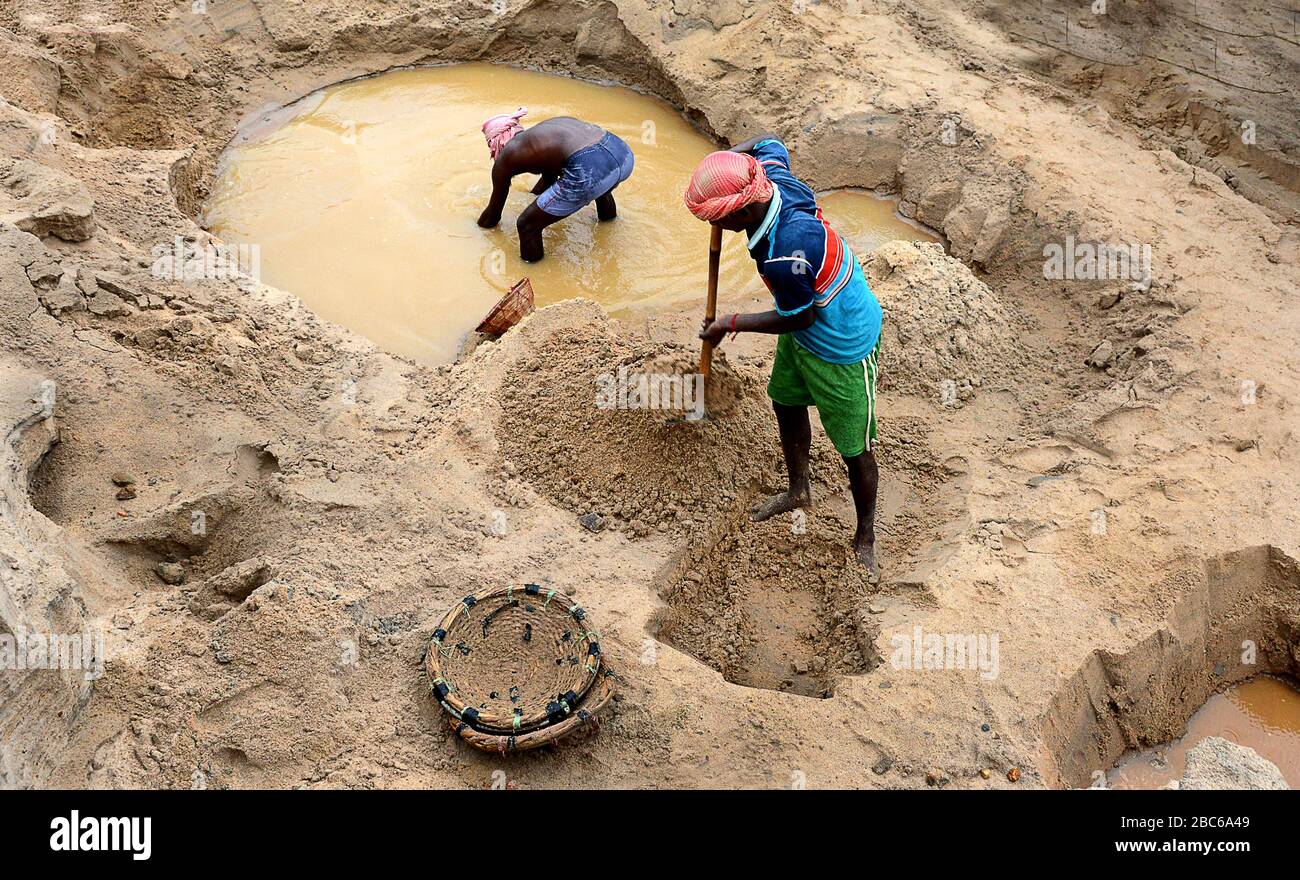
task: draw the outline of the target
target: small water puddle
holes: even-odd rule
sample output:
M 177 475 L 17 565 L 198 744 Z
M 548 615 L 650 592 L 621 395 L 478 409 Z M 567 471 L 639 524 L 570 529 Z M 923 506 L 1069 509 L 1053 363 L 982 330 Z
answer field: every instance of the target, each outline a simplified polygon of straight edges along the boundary
M 665 103 L 624 89 L 499 66 L 469 64 L 435 68 L 399 70 L 326 88 L 243 131 L 219 162 L 214 193 L 205 207 L 204 225 L 227 242 L 258 245 L 263 282 L 294 293 L 322 317 L 353 329 L 389 351 L 434 364 L 452 360 L 460 342 L 515 280 L 530 276 L 539 306 L 575 297 L 595 299 L 612 311 L 703 302 L 709 232 L 682 205 L 682 193 L 694 165 L 715 146 Z M 490 194 L 490 161 L 479 126 L 487 116 L 523 105 L 530 109 L 525 126 L 562 114 L 576 116 L 612 131 L 632 146 L 636 172 L 617 190 L 618 220 L 600 224 L 591 205 L 545 231 L 547 259 L 532 265 L 520 261 L 514 221 L 532 201 L 533 176 L 516 178 L 499 228 L 484 231 L 475 223 Z M 894 238 L 936 240 L 896 215 L 894 203 L 862 192 L 842 191 L 827 194 L 822 208 L 859 254 Z M 727 236 L 720 281 L 721 292 L 763 292 L 740 236 Z
M 1206 737 L 1217 736 L 1250 748 L 1276 765 L 1292 788 L 1300 788 L 1300 688 L 1292 681 L 1270 676 L 1259 676 L 1213 696 L 1189 719 L 1185 736 L 1162 747 L 1128 753 L 1107 776 L 1107 787 L 1117 789 L 1158 789 L 1183 775 L 1188 751 Z

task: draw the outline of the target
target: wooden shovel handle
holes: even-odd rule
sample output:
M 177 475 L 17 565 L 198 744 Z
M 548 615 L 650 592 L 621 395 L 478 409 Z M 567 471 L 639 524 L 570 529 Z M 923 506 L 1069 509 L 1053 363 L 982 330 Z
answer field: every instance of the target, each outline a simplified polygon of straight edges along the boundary
M 722 233 L 721 227 L 715 226 L 711 228 L 711 235 L 709 251 L 708 284 L 706 306 L 706 320 L 710 322 L 716 319 L 716 308 Z M 714 345 L 712 341 L 704 340 L 702 347 L 699 372 L 706 380 L 709 376 Z

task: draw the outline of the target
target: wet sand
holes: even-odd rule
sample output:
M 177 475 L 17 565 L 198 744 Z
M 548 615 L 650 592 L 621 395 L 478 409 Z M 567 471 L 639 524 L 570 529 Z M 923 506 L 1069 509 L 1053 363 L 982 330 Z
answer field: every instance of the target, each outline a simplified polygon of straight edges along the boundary
M 1129 753 L 1108 776 L 1108 787 L 1120 789 L 1155 789 L 1181 777 L 1185 768 L 1187 752 L 1206 737 L 1217 736 L 1254 749 L 1260 755 L 1276 764 L 1292 788 L 1300 787 L 1300 691 L 1293 682 L 1270 676 L 1259 676 L 1212 697 L 1190 718 L 1186 734 L 1174 742 L 1159 748 Z

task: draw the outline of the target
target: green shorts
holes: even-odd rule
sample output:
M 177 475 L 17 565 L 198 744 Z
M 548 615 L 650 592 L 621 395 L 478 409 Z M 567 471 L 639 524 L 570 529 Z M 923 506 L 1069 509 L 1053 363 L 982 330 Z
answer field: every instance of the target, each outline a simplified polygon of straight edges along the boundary
M 838 452 L 846 458 L 852 458 L 870 449 L 877 436 L 875 409 L 879 342 L 865 361 L 846 364 L 837 364 L 824 361 L 799 344 L 791 333 L 779 337 L 767 394 L 774 402 L 788 406 L 816 406 L 825 431 Z

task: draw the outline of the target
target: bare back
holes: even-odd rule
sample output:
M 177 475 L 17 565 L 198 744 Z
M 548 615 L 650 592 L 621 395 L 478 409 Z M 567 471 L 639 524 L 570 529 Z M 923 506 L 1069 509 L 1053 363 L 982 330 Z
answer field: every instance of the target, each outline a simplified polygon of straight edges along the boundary
M 573 117 L 556 117 L 533 125 L 511 139 L 497 158 L 496 164 L 511 176 L 527 173 L 553 177 L 558 176 L 569 157 L 580 150 L 597 143 L 605 134 L 604 129 Z

